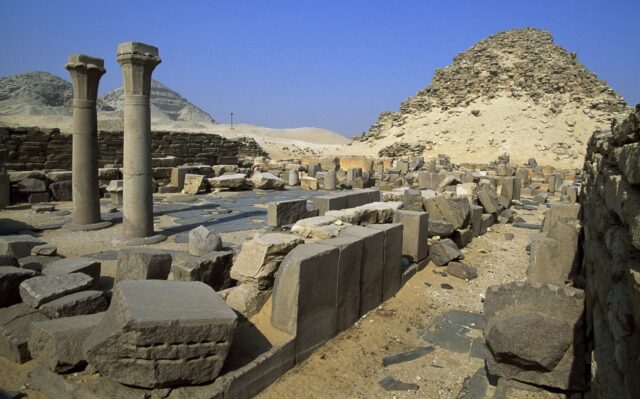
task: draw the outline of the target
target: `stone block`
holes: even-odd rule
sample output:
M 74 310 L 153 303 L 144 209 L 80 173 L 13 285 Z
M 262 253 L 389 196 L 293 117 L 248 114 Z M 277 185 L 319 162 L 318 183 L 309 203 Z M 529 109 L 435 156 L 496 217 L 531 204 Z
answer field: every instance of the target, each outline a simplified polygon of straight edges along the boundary
M 57 248 L 55 245 L 51 244 L 42 244 L 44 245 L 39 245 L 31 249 L 31 255 L 38 256 L 55 256 L 57 253 Z
M 450 239 L 443 239 L 433 242 L 430 247 L 429 252 L 431 261 L 437 266 L 444 266 L 451 261 L 459 258 L 461 254 L 455 242 Z
M 66 373 L 78 368 L 86 363 L 81 344 L 99 323 L 103 317 L 103 313 L 60 318 L 52 320 L 34 321 L 31 326 L 28 342 L 28 346 L 32 356 L 49 369 L 58 373 Z
M 481 218 L 480 229 L 480 235 L 484 235 L 493 224 L 495 224 L 496 220 L 496 219 L 494 214 L 482 214 Z
M 424 210 L 423 207 L 423 198 L 419 190 L 406 190 L 403 196 L 403 210 L 407 210 L 420 212 Z
M 18 259 L 13 256 L 5 254 L 1 255 L 0 256 L 0 266 L 12 266 L 19 267 L 20 265 Z
M 320 241 L 317 243 L 339 249 L 339 255 L 337 269 L 337 293 L 336 297 L 337 319 L 337 332 L 343 331 L 351 327 L 360 317 L 361 274 L 364 239 L 359 237 L 343 234 L 338 237 Z
M 28 340 L 31 322 L 47 320 L 46 316 L 37 310 L 24 303 L 19 303 L 5 308 L 0 308 L 0 356 L 3 356 L 13 362 L 22 364 L 30 360 L 31 356 L 28 346 Z
M 337 309 L 336 305 L 337 289 L 337 272 L 339 256 L 339 250 L 328 246 L 310 243 L 298 246 L 287 255 L 283 261 L 276 277 L 272 298 L 272 311 L 271 322 L 273 326 L 291 335 L 296 337 L 296 362 L 300 362 L 305 358 L 316 348 L 336 334 L 337 330 Z
M 314 232 L 319 228 L 326 226 L 333 225 L 337 220 L 336 218 L 324 215 L 326 216 L 318 216 L 304 219 L 300 220 L 293 225 L 291 231 L 305 238 L 309 238 L 314 236 Z
M 27 194 L 38 193 L 47 191 L 47 184 L 44 180 L 33 178 L 26 178 L 19 181 L 16 185 L 16 192 L 23 194 Z
M 466 221 L 468 212 L 465 207 L 461 206 L 457 201 L 447 199 L 442 196 L 438 196 L 424 199 L 424 206 L 431 220 L 443 220 L 451 224 L 452 224 L 454 230 L 463 227 Z
M 233 252 L 229 251 L 214 251 L 206 254 L 200 257 L 191 257 L 187 259 L 181 259 L 173 263 L 171 267 L 171 279 L 179 281 L 199 281 L 208 285 L 217 291 L 227 288 L 231 285 L 230 271 L 233 263 Z
M 205 189 L 204 182 L 205 176 L 188 173 L 184 175 L 182 193 L 186 194 L 190 194 L 194 195 Z
M 118 259 L 115 280 L 116 283 L 124 280 L 163 280 L 167 279 L 171 267 L 172 259 L 171 254 L 163 250 L 151 248 L 123 248 L 118 253 Z
M 360 280 L 360 315 L 363 315 L 377 307 L 383 300 L 384 258 L 384 242 L 385 236 L 384 231 L 360 226 L 350 226 L 344 230 L 342 234 L 357 237 L 363 239 L 362 258 Z
M 96 313 L 104 311 L 107 309 L 109 303 L 106 294 L 102 291 L 89 290 L 87 291 L 82 291 L 67 295 L 42 305 L 39 310 L 48 317 L 52 319 L 56 318 L 76 316 Z
M 466 280 L 471 280 L 477 278 L 477 269 L 464 263 L 460 262 L 450 261 L 446 267 L 446 271 L 449 275 Z
M 485 188 L 478 191 L 477 193 L 478 201 L 483 207 L 486 213 L 494 214 L 498 212 L 500 208 L 497 197 L 493 191 Z
M 318 180 L 316 178 L 307 176 L 306 177 L 302 177 L 300 181 L 302 190 L 313 191 L 318 190 L 319 188 Z
M 0 255 L 11 256 L 15 258 L 20 258 L 29 256 L 32 248 L 46 243 L 30 235 L 9 235 L 7 236 L 0 236 Z
M 184 166 L 176 167 L 172 168 L 171 175 L 170 184 L 175 187 L 177 187 L 181 191 L 184 187 L 184 183 L 186 176 L 190 171 L 190 167 Z
M 307 209 L 307 199 L 301 199 L 299 200 L 290 200 L 286 201 L 270 202 L 267 209 L 267 225 L 274 227 L 279 227 L 285 225 L 292 224 L 306 217 L 308 212 Z
M 255 171 L 252 176 L 251 181 L 256 189 L 267 189 L 284 190 L 285 185 L 285 181 L 276 176 L 271 173 L 261 172 Z
M 323 216 L 327 211 L 334 210 L 339 210 L 347 208 L 347 196 L 343 194 L 337 194 L 335 195 L 320 196 L 313 198 L 313 208 L 318 211 L 320 216 Z
M 0 266 L 0 309 L 21 302 L 21 298 L 19 292 L 19 287 L 22 282 L 36 275 L 36 272 L 32 270 L 19 268 L 12 266 Z
M 550 283 L 558 285 L 563 285 L 573 277 L 580 267 L 580 258 L 577 253 L 579 241 L 580 228 L 576 221 L 560 221 L 555 223 L 548 233 L 537 233 L 532 237 L 529 261 L 529 266 L 527 270 L 527 276 L 529 280 L 536 282 Z
M 521 183 L 518 177 L 505 177 L 502 184 L 501 191 L 500 195 L 505 198 L 510 202 L 514 200 L 520 200 L 521 192 Z
M 202 256 L 214 251 L 220 251 L 222 248 L 222 240 L 219 235 L 212 231 L 201 225 L 191 230 L 188 235 L 189 243 L 189 253 L 194 256 Z
M 43 304 L 73 293 L 88 289 L 94 285 L 94 278 L 82 273 L 72 273 L 70 274 L 65 274 L 46 276 L 39 276 L 28 279 L 22 282 L 19 287 L 20 295 L 24 303 L 36 309 Z
M 385 235 L 384 242 L 383 289 L 383 301 L 387 300 L 395 295 L 401 287 L 402 277 L 402 269 L 401 265 L 402 253 L 403 225 L 398 223 L 388 223 L 384 224 L 372 224 L 367 226 L 370 228 L 384 231 Z
M 10 179 L 7 174 L 0 171 L 0 209 L 6 208 L 10 204 L 11 194 L 10 196 L 11 188 Z
M 63 274 L 78 273 L 83 273 L 91 277 L 97 281 L 100 279 L 101 271 L 101 263 L 95 259 L 87 257 L 70 257 L 68 258 L 60 259 L 45 266 L 42 270 L 43 275 L 52 276 Z
M 581 204 L 572 203 L 570 204 L 566 203 L 554 202 L 550 204 L 550 206 L 545 212 L 541 231 L 545 232 L 549 232 L 554 224 L 562 218 L 575 219 L 579 219 L 581 216 Z
M 39 273 L 46 267 L 51 264 L 64 258 L 57 256 L 50 256 L 33 255 L 25 257 L 18 259 L 20 268 L 30 269 Z
M 246 182 L 245 175 L 241 173 L 233 173 L 235 174 L 224 175 L 208 179 L 212 189 L 227 189 L 232 191 L 237 190 L 245 190 L 249 188 Z
M 242 283 L 234 287 L 230 288 L 225 300 L 228 305 L 234 310 L 242 314 L 244 317 L 249 318 L 258 313 L 271 295 L 271 290 L 260 290 L 256 285 L 249 283 Z
M 429 220 L 429 215 L 425 212 L 419 212 L 398 210 L 394 213 L 393 222 L 403 224 L 403 244 L 402 255 L 407 257 L 413 262 L 418 262 L 428 256 L 429 248 L 427 240 L 428 236 Z
M 29 194 L 28 199 L 28 203 L 33 204 L 37 204 L 46 203 L 50 201 L 50 196 L 48 192 L 43 192 L 41 193 L 35 193 Z
M 474 234 L 472 230 L 469 228 L 455 231 L 451 237 L 454 242 L 458 248 L 465 248 L 468 244 L 472 242 Z
M 564 390 L 584 390 L 588 387 L 585 380 L 586 372 L 586 353 L 584 323 L 584 291 L 574 288 L 527 282 L 516 282 L 488 288 L 485 296 L 484 307 L 485 326 L 483 330 L 487 346 L 486 359 L 488 370 L 493 374 L 509 380 L 515 380 L 531 384 Z
M 442 238 L 445 237 L 449 237 L 453 235 L 456 231 L 451 223 L 447 222 L 443 220 L 438 220 L 429 218 L 428 231 L 428 236 L 433 237 L 437 236 Z
M 280 233 L 268 233 L 243 243 L 242 248 L 231 270 L 231 277 L 236 280 L 257 285 L 260 289 L 265 290 L 273 287 L 274 277 L 282 261 L 288 253 L 304 241 L 296 235 Z

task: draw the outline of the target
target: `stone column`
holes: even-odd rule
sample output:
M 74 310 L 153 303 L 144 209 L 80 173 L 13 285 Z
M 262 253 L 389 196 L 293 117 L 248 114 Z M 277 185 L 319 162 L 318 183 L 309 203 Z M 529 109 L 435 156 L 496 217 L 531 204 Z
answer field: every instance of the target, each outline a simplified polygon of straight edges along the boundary
M 66 226 L 73 230 L 95 230 L 111 226 L 111 222 L 101 222 L 99 195 L 98 167 L 97 118 L 96 104 L 100 77 L 106 72 L 103 60 L 82 54 L 70 55 L 65 66 L 71 75 L 73 91 L 73 129 L 72 152 L 72 195 L 73 205 L 72 222 Z
M 154 69 L 161 61 L 159 57 L 157 48 L 146 44 L 134 42 L 118 44 L 117 53 L 117 60 L 122 69 L 124 84 L 124 104 L 123 181 L 123 230 L 126 242 L 134 245 L 155 243 L 167 239 L 162 235 L 154 235 L 153 220 L 153 209 L 151 163 L 151 134 L 150 105 L 151 75 Z

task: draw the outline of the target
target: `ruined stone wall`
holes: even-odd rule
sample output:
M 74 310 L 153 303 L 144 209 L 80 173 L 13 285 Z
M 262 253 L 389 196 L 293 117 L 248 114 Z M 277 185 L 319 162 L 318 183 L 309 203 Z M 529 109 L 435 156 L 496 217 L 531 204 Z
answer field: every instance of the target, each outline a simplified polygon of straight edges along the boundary
M 583 222 L 585 235 L 583 268 L 586 281 L 586 313 L 592 360 L 592 392 L 596 398 L 640 398 L 640 105 L 636 109 L 626 120 L 613 124 L 611 132 L 596 132 L 590 139 L 584 168 L 586 180 L 581 199 L 584 208 Z
M 231 140 L 215 134 L 156 131 L 152 133 L 152 157 L 157 158 L 176 156 L 181 163 L 200 163 L 209 165 L 220 164 L 236 164 L 238 158 L 266 155 L 264 151 L 253 139 L 245 138 Z M 58 129 L 18 128 L 0 127 L 0 148 L 6 148 L 8 152 L 6 168 L 10 170 L 71 169 L 72 135 L 61 133 Z M 107 164 L 122 164 L 122 151 L 123 143 L 122 132 L 113 132 L 101 131 L 98 135 L 99 157 L 99 166 L 102 167 Z

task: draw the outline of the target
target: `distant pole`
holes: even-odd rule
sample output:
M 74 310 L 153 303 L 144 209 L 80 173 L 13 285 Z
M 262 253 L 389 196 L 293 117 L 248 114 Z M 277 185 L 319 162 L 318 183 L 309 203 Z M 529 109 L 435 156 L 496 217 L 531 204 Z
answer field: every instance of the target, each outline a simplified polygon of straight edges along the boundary
M 233 129 L 233 117 L 234 113 L 232 112 L 230 113 L 231 121 L 231 127 L 229 128 Z

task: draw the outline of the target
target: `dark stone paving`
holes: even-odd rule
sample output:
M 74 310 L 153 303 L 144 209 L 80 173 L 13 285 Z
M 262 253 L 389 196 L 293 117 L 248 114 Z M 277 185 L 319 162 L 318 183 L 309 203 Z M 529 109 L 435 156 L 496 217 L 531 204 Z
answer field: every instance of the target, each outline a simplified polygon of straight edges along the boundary
M 484 340 L 481 333 L 472 334 L 472 330 L 481 330 L 484 326 L 484 321 L 482 315 L 474 313 L 457 310 L 450 310 L 435 317 L 432 324 L 422 336 L 423 339 L 434 344 L 443 349 L 458 353 L 467 353 L 470 357 L 484 358 Z
M 416 391 L 420 388 L 417 384 L 409 383 L 404 382 L 396 379 L 390 376 L 386 376 L 378 382 L 380 386 L 387 391 Z
M 433 352 L 434 348 L 431 346 L 426 347 L 421 347 L 413 349 L 409 351 L 388 356 L 383 358 L 382 361 L 383 366 L 387 366 L 417 359 L 429 353 Z

